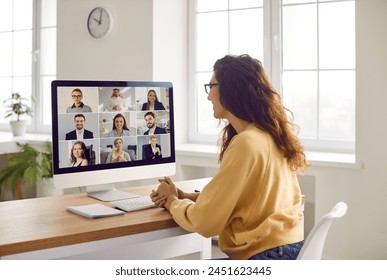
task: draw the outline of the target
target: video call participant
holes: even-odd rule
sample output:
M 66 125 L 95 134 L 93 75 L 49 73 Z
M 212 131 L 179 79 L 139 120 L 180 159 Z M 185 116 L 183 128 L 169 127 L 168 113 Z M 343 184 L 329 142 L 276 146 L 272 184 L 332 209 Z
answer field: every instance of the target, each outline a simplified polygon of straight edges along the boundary
M 70 159 L 70 165 L 73 167 L 85 166 L 89 165 L 89 162 L 86 156 L 86 146 L 84 142 L 80 141 L 76 141 L 73 145 L 71 150 Z
M 85 129 L 84 127 L 86 120 L 84 115 L 82 114 L 76 114 L 74 117 L 75 130 L 72 131 L 66 134 L 65 139 L 66 140 L 73 140 L 92 139 L 93 137 L 93 132 L 90 131 Z
M 116 138 L 114 141 L 114 145 L 116 149 L 110 152 L 109 153 L 107 157 L 106 163 L 119 162 L 124 162 L 131 161 L 129 154 L 123 150 L 123 142 L 121 138 Z
M 145 132 L 144 135 L 163 134 L 167 133 L 166 129 L 156 126 L 156 117 L 155 113 L 151 112 L 147 112 L 144 116 L 144 119 L 148 128 L 148 131 Z
M 125 110 L 126 106 L 125 104 L 125 100 L 122 93 L 119 88 L 114 88 L 111 96 L 106 107 L 108 111 L 120 111 Z
M 127 125 L 125 117 L 121 114 L 116 114 L 113 120 L 113 125 L 112 130 L 108 133 L 107 137 L 116 137 L 131 136 L 131 133 Z
M 77 88 L 73 90 L 71 95 L 74 103 L 73 104 L 73 105 L 68 107 L 66 111 L 68 113 L 90 112 L 92 112 L 92 110 L 90 106 L 86 105 L 82 102 L 83 94 L 81 90 Z
M 160 103 L 157 96 L 155 90 L 149 90 L 147 96 L 147 102 L 143 104 L 142 109 L 142 111 L 153 110 L 165 110 L 165 108 L 161 101 Z
M 163 206 L 168 209 L 176 222 L 186 230 L 199 233 L 206 237 L 219 235 L 219 248 L 232 259 L 296 259 L 303 244 L 304 235 L 300 225 L 303 216 L 300 210 L 301 202 L 301 193 L 297 176 L 297 170 L 305 170 L 308 165 L 302 144 L 296 135 L 296 126 L 288 116 L 289 110 L 283 107 L 280 94 L 274 89 L 263 68 L 261 62 L 247 55 L 235 56 L 228 55 L 216 61 L 210 83 L 205 85 L 208 96 L 208 100 L 212 102 L 215 119 L 228 120 L 220 140 L 219 169 L 217 173 L 200 193 L 186 193 L 177 188 L 169 177 L 162 179 L 158 188 L 150 196 L 157 206 Z
M 153 135 L 151 136 L 150 137 L 149 144 L 144 145 L 143 147 L 144 159 L 151 159 L 162 158 L 161 147 L 158 143 L 157 145 L 157 137 Z

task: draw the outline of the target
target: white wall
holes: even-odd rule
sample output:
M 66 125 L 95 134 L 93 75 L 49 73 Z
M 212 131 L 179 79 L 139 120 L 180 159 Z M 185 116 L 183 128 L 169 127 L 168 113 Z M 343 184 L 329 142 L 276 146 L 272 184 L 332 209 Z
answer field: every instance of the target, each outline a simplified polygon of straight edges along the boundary
M 58 79 L 151 79 L 172 81 L 175 85 L 175 96 L 177 143 L 184 143 L 187 139 L 187 62 L 187 0 L 165 0 L 161 1 L 141 0 L 82 0 L 58 0 Z M 356 138 L 357 160 L 363 164 L 363 169 L 312 166 L 306 173 L 314 178 L 315 187 L 315 217 L 319 218 L 325 213 L 339 200 L 347 201 L 349 208 L 347 216 L 333 224 L 325 246 L 324 257 L 336 259 L 387 259 L 387 149 L 385 144 L 387 139 L 387 95 L 384 83 L 387 79 L 387 33 L 384 28 L 387 24 L 387 0 L 356 0 L 356 16 L 357 32 L 356 36 L 357 70 L 357 115 Z M 107 6 L 112 10 L 115 20 L 114 29 L 108 37 L 98 40 L 92 38 L 87 34 L 86 23 L 88 12 L 94 7 L 99 5 Z M 214 170 L 201 167 L 179 166 L 177 177 L 181 179 L 188 177 L 197 177 L 210 175 Z
M 165 0 L 161 1 L 139 0 L 58 0 L 58 33 L 57 38 L 58 52 L 57 75 L 58 79 L 144 80 L 169 81 L 173 83 L 175 96 L 174 102 L 176 115 L 175 121 L 176 131 L 184 131 L 176 135 L 176 142 L 185 142 L 187 138 L 186 128 L 187 118 L 187 102 L 186 98 L 187 86 L 187 55 L 188 51 L 187 28 L 187 0 Z M 108 36 L 100 39 L 94 39 L 88 33 L 86 23 L 89 12 L 94 8 L 99 6 L 104 6 L 110 9 L 113 15 L 113 28 Z
M 124 80 L 128 79 L 139 80 L 152 79 L 152 0 L 114 0 L 110 1 L 104 0 L 88 0 L 84 1 L 70 0 L 59 0 L 57 6 L 58 11 L 57 22 L 58 29 L 57 42 L 58 59 L 57 66 L 57 75 L 59 79 L 111 79 Z M 94 39 L 88 33 L 86 24 L 89 12 L 94 8 L 99 6 L 104 6 L 110 9 L 113 15 L 113 28 L 109 36 L 99 39 Z
M 154 42 L 153 55 L 153 80 L 170 81 L 174 84 L 174 99 L 175 121 L 176 133 L 175 138 L 177 143 L 181 143 L 186 142 L 188 138 L 187 129 L 187 114 L 188 102 L 187 98 L 188 84 L 188 71 L 187 67 L 188 63 L 188 38 L 187 40 L 188 21 L 187 0 L 155 0 L 153 10 L 153 38 Z
M 387 94 L 385 85 L 387 74 L 387 34 L 386 30 L 387 22 L 387 0 L 357 0 L 356 6 L 357 26 L 356 50 L 357 68 L 357 104 L 356 108 L 357 126 L 356 138 L 357 159 L 364 164 L 364 169 L 353 174 L 348 172 L 348 199 L 353 206 L 350 215 L 348 235 L 348 251 L 356 258 L 368 258 L 387 259 L 387 220 L 385 215 L 387 211 L 387 151 L 386 147 L 387 129 L 386 125 L 387 115 L 386 105 L 387 101 Z M 333 245 L 329 250 L 334 252 Z
M 356 0 L 356 53 L 357 75 L 356 118 L 356 160 L 362 163 L 362 169 L 356 169 L 317 167 L 312 167 L 307 173 L 316 176 L 316 216 L 320 217 L 336 202 L 340 200 L 347 201 L 349 208 L 347 216 L 339 222 L 334 223 L 328 237 L 324 253 L 325 258 L 344 259 L 387 259 L 387 171 L 387 151 L 386 147 L 387 129 L 386 123 L 387 117 L 387 95 L 385 83 L 387 75 L 387 34 L 386 30 L 387 22 L 387 0 Z

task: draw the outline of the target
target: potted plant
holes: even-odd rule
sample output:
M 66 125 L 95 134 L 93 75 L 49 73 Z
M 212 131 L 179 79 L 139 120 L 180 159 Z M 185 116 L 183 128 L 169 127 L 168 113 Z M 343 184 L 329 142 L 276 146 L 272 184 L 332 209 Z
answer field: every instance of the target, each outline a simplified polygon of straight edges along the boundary
M 12 93 L 12 97 L 4 101 L 3 104 L 5 104 L 7 108 L 9 108 L 6 112 L 5 118 L 16 116 L 16 120 L 11 120 L 10 123 L 12 131 L 14 136 L 22 136 L 25 134 L 27 122 L 20 117 L 24 115 L 33 116 L 32 110 L 27 103 L 28 99 L 24 98 L 17 92 L 16 93 Z M 32 97 L 31 101 L 34 102 L 34 98 Z
M 13 196 L 18 198 L 22 198 L 21 183 L 24 182 L 29 186 L 33 186 L 42 181 L 52 178 L 52 147 L 50 142 L 45 142 L 42 152 L 27 144 L 23 144 L 17 143 L 17 145 L 20 149 L 20 152 L 7 154 L 5 156 L 8 160 L 8 165 L 4 168 L 0 170 L 0 198 L 4 190 L 11 189 Z

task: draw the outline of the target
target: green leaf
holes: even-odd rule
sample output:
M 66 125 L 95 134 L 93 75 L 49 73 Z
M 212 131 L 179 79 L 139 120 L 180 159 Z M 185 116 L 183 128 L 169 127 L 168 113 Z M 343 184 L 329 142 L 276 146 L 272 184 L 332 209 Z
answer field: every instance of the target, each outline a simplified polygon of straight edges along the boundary
M 4 189 L 10 189 L 15 197 L 16 191 L 16 182 L 20 179 L 28 185 L 26 186 L 32 186 L 36 184 L 38 178 L 47 178 L 52 177 L 52 146 L 50 142 L 46 142 L 43 151 L 39 151 L 28 144 L 24 144 L 16 143 L 20 151 L 16 153 L 9 153 L 4 155 L 8 160 L 8 165 L 2 169 L 0 169 L 0 196 Z

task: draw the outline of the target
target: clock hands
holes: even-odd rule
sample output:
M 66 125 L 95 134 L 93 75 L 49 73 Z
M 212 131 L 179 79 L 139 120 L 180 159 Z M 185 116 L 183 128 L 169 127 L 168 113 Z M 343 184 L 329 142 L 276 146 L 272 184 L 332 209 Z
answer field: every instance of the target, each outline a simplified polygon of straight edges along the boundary
M 102 19 L 103 11 L 101 8 L 100 11 L 99 20 L 94 17 L 93 16 L 93 20 L 97 22 L 99 26 L 100 24 L 101 26 Z
M 99 24 L 101 24 L 102 17 L 103 11 L 104 10 L 100 9 L 100 13 Z

